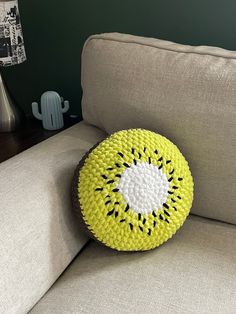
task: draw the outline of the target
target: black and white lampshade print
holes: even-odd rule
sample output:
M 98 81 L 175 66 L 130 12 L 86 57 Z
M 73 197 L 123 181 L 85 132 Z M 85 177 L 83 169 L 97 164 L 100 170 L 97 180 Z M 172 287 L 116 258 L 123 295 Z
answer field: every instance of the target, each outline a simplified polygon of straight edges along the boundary
M 9 66 L 21 63 L 25 61 L 26 57 L 23 37 L 18 5 L 18 1 L 14 0 L 2 1 L 0 0 L 0 66 Z

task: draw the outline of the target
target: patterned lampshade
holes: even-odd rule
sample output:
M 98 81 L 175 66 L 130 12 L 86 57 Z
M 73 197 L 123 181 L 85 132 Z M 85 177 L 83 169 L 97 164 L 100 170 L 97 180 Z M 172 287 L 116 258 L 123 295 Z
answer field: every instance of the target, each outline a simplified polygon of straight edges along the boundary
M 9 66 L 21 63 L 25 61 L 26 59 L 23 36 L 22 31 L 18 6 L 18 0 L 0 0 L 0 66 Z

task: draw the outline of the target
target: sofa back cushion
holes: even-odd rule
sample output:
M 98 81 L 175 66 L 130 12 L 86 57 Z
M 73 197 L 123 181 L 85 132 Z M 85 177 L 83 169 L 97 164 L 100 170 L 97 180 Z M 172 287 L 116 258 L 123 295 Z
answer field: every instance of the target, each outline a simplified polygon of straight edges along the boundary
M 161 40 L 114 33 L 90 36 L 85 45 L 82 57 L 83 116 L 86 121 L 103 129 L 109 133 L 122 129 L 133 128 L 143 128 L 155 131 L 167 137 L 179 147 L 189 162 L 195 181 L 195 200 L 191 213 L 236 224 L 236 104 L 236 52 L 229 51 L 219 48 L 202 46 L 196 47 L 187 46 Z

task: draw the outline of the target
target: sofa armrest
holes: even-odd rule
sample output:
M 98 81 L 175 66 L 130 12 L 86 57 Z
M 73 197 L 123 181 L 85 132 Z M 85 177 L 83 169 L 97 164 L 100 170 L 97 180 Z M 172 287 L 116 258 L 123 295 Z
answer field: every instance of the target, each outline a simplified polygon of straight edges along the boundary
M 1 275 L 0 296 L 0 313 L 18 313 L 27 312 L 51 286 L 87 241 L 87 238 L 81 231 L 71 209 L 70 196 L 70 184 L 75 166 L 88 149 L 105 136 L 104 132 L 83 122 L 81 122 L 1 164 L 0 165 L 0 262 Z

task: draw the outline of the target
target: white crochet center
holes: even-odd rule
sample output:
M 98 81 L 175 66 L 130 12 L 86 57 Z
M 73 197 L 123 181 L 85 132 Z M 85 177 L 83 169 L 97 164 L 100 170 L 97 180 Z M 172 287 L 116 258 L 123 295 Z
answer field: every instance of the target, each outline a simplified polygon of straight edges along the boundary
M 163 208 L 163 204 L 167 201 L 168 196 L 169 184 L 166 174 L 160 169 L 156 166 L 145 162 L 140 162 L 142 163 L 133 164 L 128 168 L 126 168 L 122 174 L 121 178 L 117 187 L 122 194 L 124 198 L 131 208 L 137 213 L 145 214 L 150 213 L 159 209 Z

